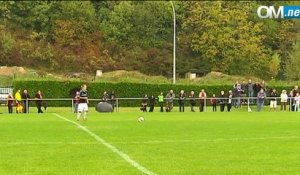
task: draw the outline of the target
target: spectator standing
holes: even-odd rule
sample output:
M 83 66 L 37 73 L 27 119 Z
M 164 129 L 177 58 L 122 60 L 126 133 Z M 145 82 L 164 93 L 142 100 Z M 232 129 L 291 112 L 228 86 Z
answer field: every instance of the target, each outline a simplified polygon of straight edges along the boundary
M 7 99 L 8 112 L 11 114 L 12 112 L 13 114 L 13 107 L 14 99 L 12 94 L 10 93 L 9 92 Z
M 241 90 L 241 98 L 242 96 L 241 102 L 242 104 L 246 104 L 247 100 L 245 98 L 247 95 L 247 83 L 244 81 L 242 81 L 241 88 L 242 92 Z
M 205 89 L 202 89 L 199 94 L 200 101 L 199 99 L 200 104 L 199 109 L 200 107 L 200 112 L 203 112 L 204 110 L 205 101 L 207 96 L 205 91 L 203 90 Z
M 20 113 L 24 110 L 20 110 L 20 106 L 22 106 L 22 102 L 21 91 L 20 89 L 18 90 L 17 91 L 15 94 L 16 110 L 16 113 Z
M 238 92 L 237 87 L 240 85 L 238 81 L 236 81 L 236 82 L 233 86 L 233 93 L 234 97 L 237 97 L 238 96 Z M 237 102 L 237 99 L 234 99 L 233 101 L 233 105 L 236 106 Z
M 80 92 L 78 91 L 77 90 L 74 98 L 74 113 L 77 113 L 78 111 L 78 105 L 80 101 Z
M 195 92 L 193 91 L 191 91 L 189 97 L 191 109 L 191 112 L 195 112 L 194 107 L 196 105 L 195 96 Z
M 166 95 L 167 101 L 167 105 L 166 112 L 171 112 L 173 108 L 173 104 L 175 96 L 174 92 L 172 91 L 174 90 L 170 90 L 168 94 Z
M 264 102 L 266 95 L 263 88 L 259 91 L 259 92 L 257 96 L 258 99 L 257 104 L 257 111 L 260 112 L 264 104 Z
M 237 88 L 237 87 L 239 84 L 239 82 L 237 80 L 233 86 L 233 88 Z
M 241 84 L 237 84 L 234 90 L 233 97 L 234 95 L 235 101 L 234 99 L 235 103 L 235 107 L 237 108 L 240 108 L 241 106 L 241 98 L 243 91 L 241 87 Z
M 109 94 L 108 96 L 107 91 L 104 91 L 101 97 L 101 102 L 107 102 L 109 99 Z
M 295 97 L 298 92 L 299 94 L 299 91 L 298 86 L 294 86 L 293 91 L 292 89 L 293 93 L 293 97 Z
M 147 94 L 145 94 L 143 100 L 142 98 L 141 106 L 140 110 L 144 112 L 147 112 L 148 98 Z
M 226 100 L 227 98 L 224 92 L 225 91 L 221 91 L 220 98 L 219 96 L 220 100 L 219 98 L 220 110 L 222 112 L 224 112 L 224 109 L 226 104 Z
M 149 112 L 153 112 L 154 111 L 155 101 L 156 100 L 154 95 L 151 95 L 149 98 Z
M 216 112 L 217 110 L 217 100 L 215 94 L 214 93 L 211 99 L 210 98 L 211 105 L 212 103 L 212 108 L 213 112 Z
M 254 95 L 252 96 L 257 97 L 258 93 L 261 89 L 263 87 L 258 83 L 260 82 L 257 82 L 253 85 Z
M 158 100 L 160 108 L 160 112 L 163 112 L 165 110 L 163 109 L 164 103 L 164 99 L 163 92 L 161 92 L 158 96 Z
M 179 104 L 179 112 L 184 112 L 184 108 L 186 96 L 183 89 L 182 91 L 181 89 L 179 96 L 179 102 L 178 100 Z
M 295 101 L 296 102 L 295 98 L 297 94 L 298 92 L 299 94 L 299 91 L 298 86 L 294 86 L 294 89 L 293 87 L 292 91 L 290 95 L 293 97 L 292 104 L 292 111 L 295 111 L 296 107 Z
M 273 89 L 270 95 L 271 99 L 270 97 L 270 110 L 276 111 L 277 105 L 277 99 L 278 95 L 275 89 Z
M 227 112 L 230 112 L 232 107 L 232 101 L 233 103 L 232 97 L 233 99 L 233 94 L 231 90 L 229 90 L 228 98 L 227 105 Z
M 281 111 L 286 111 L 287 102 L 288 100 L 288 96 L 286 92 L 286 90 L 282 90 L 282 92 L 280 96 L 281 100 Z
M 254 93 L 253 84 L 251 79 L 248 80 L 247 89 L 246 87 L 247 94 L 250 99 L 249 100 L 250 105 L 251 104 L 255 103 L 253 101 L 253 97 Z
M 24 90 L 21 96 L 22 100 L 23 110 L 24 113 L 29 113 L 29 103 L 30 95 L 29 95 L 27 90 Z
M 261 83 L 261 88 L 265 89 L 264 90 L 264 92 L 267 92 L 268 88 L 267 90 L 267 84 L 263 79 Z
M 113 112 L 116 106 L 116 96 L 114 91 L 110 91 L 112 92 L 109 94 L 109 101 L 112 106 L 113 110 Z
M 39 89 L 35 96 L 36 105 L 38 110 L 38 113 L 43 113 L 42 108 L 41 110 L 42 106 L 42 97 L 43 99 L 41 91 Z
M 291 90 L 289 94 L 289 107 L 290 105 L 289 109 L 290 111 L 294 111 L 295 103 L 294 104 L 294 99 L 293 90 Z
M 295 102 L 295 106 L 294 111 L 297 112 L 295 111 L 299 112 L 300 111 L 299 107 L 300 109 L 300 97 L 299 92 L 297 92 L 295 97 L 294 98 Z

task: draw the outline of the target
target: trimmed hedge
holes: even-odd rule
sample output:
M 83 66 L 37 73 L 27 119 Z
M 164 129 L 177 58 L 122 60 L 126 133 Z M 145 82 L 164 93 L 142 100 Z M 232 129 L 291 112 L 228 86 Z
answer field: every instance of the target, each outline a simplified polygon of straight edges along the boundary
M 197 96 L 201 89 L 205 89 L 205 90 L 209 98 L 215 93 L 218 96 L 221 90 L 224 90 L 226 93 L 234 87 L 226 85 L 222 86 L 198 85 L 200 86 L 192 85 L 182 85 L 162 84 L 124 83 L 113 83 L 93 82 L 90 83 L 86 83 L 88 87 L 88 95 L 90 99 L 100 99 L 104 91 L 110 92 L 111 90 L 115 91 L 116 96 L 126 98 L 124 97 L 136 98 L 143 97 L 144 94 L 153 95 L 157 96 L 162 91 L 166 95 L 170 89 L 173 89 L 177 97 L 180 91 L 184 89 L 187 94 L 192 90 L 194 90 Z M 41 90 L 45 98 L 73 98 L 72 90 L 79 89 L 82 82 L 72 81 L 23 81 L 17 80 L 13 82 L 14 90 L 15 91 L 18 89 L 27 89 L 32 98 L 38 90 Z M 119 106 L 140 106 L 140 100 L 119 100 Z M 49 101 L 49 106 L 70 106 L 72 102 L 68 101 Z M 293 88 L 289 86 L 277 86 L 275 87 L 269 87 L 269 89 L 274 88 L 280 93 L 282 89 L 290 90 Z M 91 106 L 95 105 L 98 102 L 92 102 Z

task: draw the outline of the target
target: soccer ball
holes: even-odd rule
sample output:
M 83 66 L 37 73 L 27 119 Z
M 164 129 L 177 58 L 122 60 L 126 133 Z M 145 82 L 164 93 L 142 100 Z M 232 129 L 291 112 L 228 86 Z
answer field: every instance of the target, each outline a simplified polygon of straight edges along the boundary
M 139 116 L 141 117 L 138 117 L 137 121 L 138 119 L 138 122 L 144 122 L 145 120 L 143 116 Z

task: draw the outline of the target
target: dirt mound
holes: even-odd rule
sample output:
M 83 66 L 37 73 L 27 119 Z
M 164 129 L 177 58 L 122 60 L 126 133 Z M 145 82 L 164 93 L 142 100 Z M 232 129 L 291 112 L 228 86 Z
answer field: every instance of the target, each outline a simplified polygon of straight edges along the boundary
M 148 76 L 137 71 L 130 71 L 122 70 L 119 70 L 115 71 L 102 74 L 105 76 L 110 76 L 115 78 L 124 77 L 146 77 Z
M 5 75 L 7 76 L 17 74 L 26 74 L 27 72 L 23 67 L 19 67 L 13 66 L 15 67 L 0 66 L 0 75 Z
M 224 76 L 226 75 L 221 72 L 217 72 L 213 71 L 209 73 L 206 75 L 217 76 Z

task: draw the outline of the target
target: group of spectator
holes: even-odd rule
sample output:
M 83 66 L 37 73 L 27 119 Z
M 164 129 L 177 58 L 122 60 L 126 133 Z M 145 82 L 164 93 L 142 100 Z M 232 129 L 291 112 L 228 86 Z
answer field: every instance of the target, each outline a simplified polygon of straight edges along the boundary
M 190 104 L 190 108 L 192 112 L 195 112 L 196 101 L 199 100 L 199 108 L 200 112 L 203 112 L 206 104 L 207 95 L 204 89 L 202 89 L 199 93 L 198 97 L 197 95 L 196 97 L 195 91 L 190 91 L 188 95 L 186 95 L 185 91 L 181 90 L 177 97 L 176 96 L 173 90 L 170 90 L 165 97 L 163 92 L 161 92 L 157 97 L 157 98 L 153 95 L 149 96 L 145 94 L 142 100 L 140 109 L 144 112 L 147 112 L 147 108 L 149 105 L 149 112 L 153 112 L 156 100 L 158 100 L 158 101 L 160 108 L 160 112 L 171 112 L 173 109 L 175 100 L 178 100 L 179 109 L 180 113 L 185 111 L 185 101 L 188 100 Z M 231 103 L 233 96 L 231 90 L 229 96 L 225 96 L 225 95 L 224 91 L 221 91 L 221 96 L 219 97 L 223 99 L 217 99 L 216 95 L 214 93 L 211 99 L 210 97 L 210 101 L 213 107 L 213 111 L 217 111 L 217 103 L 219 102 L 221 107 L 221 111 L 224 111 L 225 105 L 226 104 L 227 104 L 227 108 L 229 112 L 231 108 Z M 227 101 L 225 104 L 225 100 Z
M 251 105 L 257 104 L 257 111 L 261 111 L 264 106 L 266 99 L 268 99 L 270 106 L 270 110 L 276 111 L 277 106 L 277 102 L 280 98 L 281 111 L 286 111 L 288 105 L 290 111 L 300 111 L 300 98 L 298 86 L 294 86 L 288 95 L 286 90 L 282 90 L 281 95 L 277 94 L 276 89 L 268 89 L 265 81 L 252 83 L 251 79 L 246 83 L 244 80 L 241 84 L 237 81 L 233 86 L 233 89 L 225 93 L 225 91 L 221 91 L 218 95 L 214 94 L 209 98 L 203 88 L 196 97 L 195 91 L 190 91 L 187 95 L 182 89 L 176 96 L 173 90 L 170 90 L 165 97 L 162 91 L 157 97 L 151 95 L 149 98 L 147 94 L 145 94 L 142 100 L 140 109 L 144 112 L 147 112 L 147 107 L 149 107 L 149 112 L 153 112 L 156 100 L 158 101 L 160 108 L 160 112 L 164 111 L 169 112 L 173 109 L 174 100 L 178 101 L 179 108 L 179 112 L 185 112 L 185 105 L 186 101 L 189 101 L 190 111 L 195 112 L 195 108 L 197 100 L 199 103 L 199 111 L 202 112 L 205 110 L 205 106 L 211 105 L 213 113 L 217 111 L 217 106 L 219 106 L 221 113 L 225 111 L 230 112 L 232 107 L 239 108 L 244 104 Z
M 257 111 L 261 111 L 264 106 L 266 99 L 268 99 L 270 106 L 270 110 L 276 111 L 278 99 L 280 101 L 281 111 L 300 111 L 300 98 L 298 85 L 288 92 L 286 90 L 282 90 L 280 96 L 275 89 L 268 89 L 265 81 L 252 83 L 251 78 L 246 84 L 245 80 L 241 83 L 237 82 L 233 85 L 233 89 L 226 92 L 222 90 L 219 94 L 213 94 L 209 97 L 203 88 L 198 94 L 193 90 L 187 93 L 181 89 L 177 96 L 172 89 L 165 95 L 161 91 L 159 95 L 149 95 L 145 94 L 141 102 L 140 110 L 144 112 L 154 112 L 155 103 L 158 102 L 160 108 L 160 112 L 170 112 L 173 110 L 175 99 L 178 103 L 179 107 L 179 112 L 184 112 L 186 101 L 189 101 L 190 111 L 195 113 L 195 107 L 198 101 L 199 105 L 199 111 L 204 112 L 206 106 L 211 105 L 213 112 L 216 112 L 219 105 L 221 113 L 225 111 L 230 112 L 232 107 L 239 108 L 244 104 L 248 104 L 248 107 L 253 104 L 257 104 Z M 7 104 L 9 113 L 13 113 L 13 106 L 16 106 L 16 113 L 29 113 L 29 102 L 33 100 L 26 89 L 21 94 L 21 90 L 17 90 L 14 96 L 11 94 L 8 95 Z M 113 110 L 116 106 L 116 96 L 114 90 L 109 93 L 106 90 L 100 97 L 100 102 L 106 102 L 112 104 Z M 47 103 L 41 99 L 44 97 L 39 89 L 34 96 L 34 100 L 39 113 L 43 113 L 42 106 L 46 109 Z M 75 111 L 76 113 L 80 99 L 79 90 L 74 97 Z
M 33 100 L 26 89 L 21 93 L 21 90 L 17 90 L 13 97 L 12 93 L 8 94 L 7 101 L 8 111 L 9 113 L 13 113 L 13 108 L 15 105 L 16 109 L 16 113 L 29 113 L 30 102 L 29 104 L 29 102 Z M 46 103 L 42 101 L 43 97 L 43 96 L 40 90 L 38 90 L 35 95 L 34 98 L 35 103 L 38 110 L 38 113 L 43 113 L 42 107 L 43 105 L 45 109 L 47 108 Z

